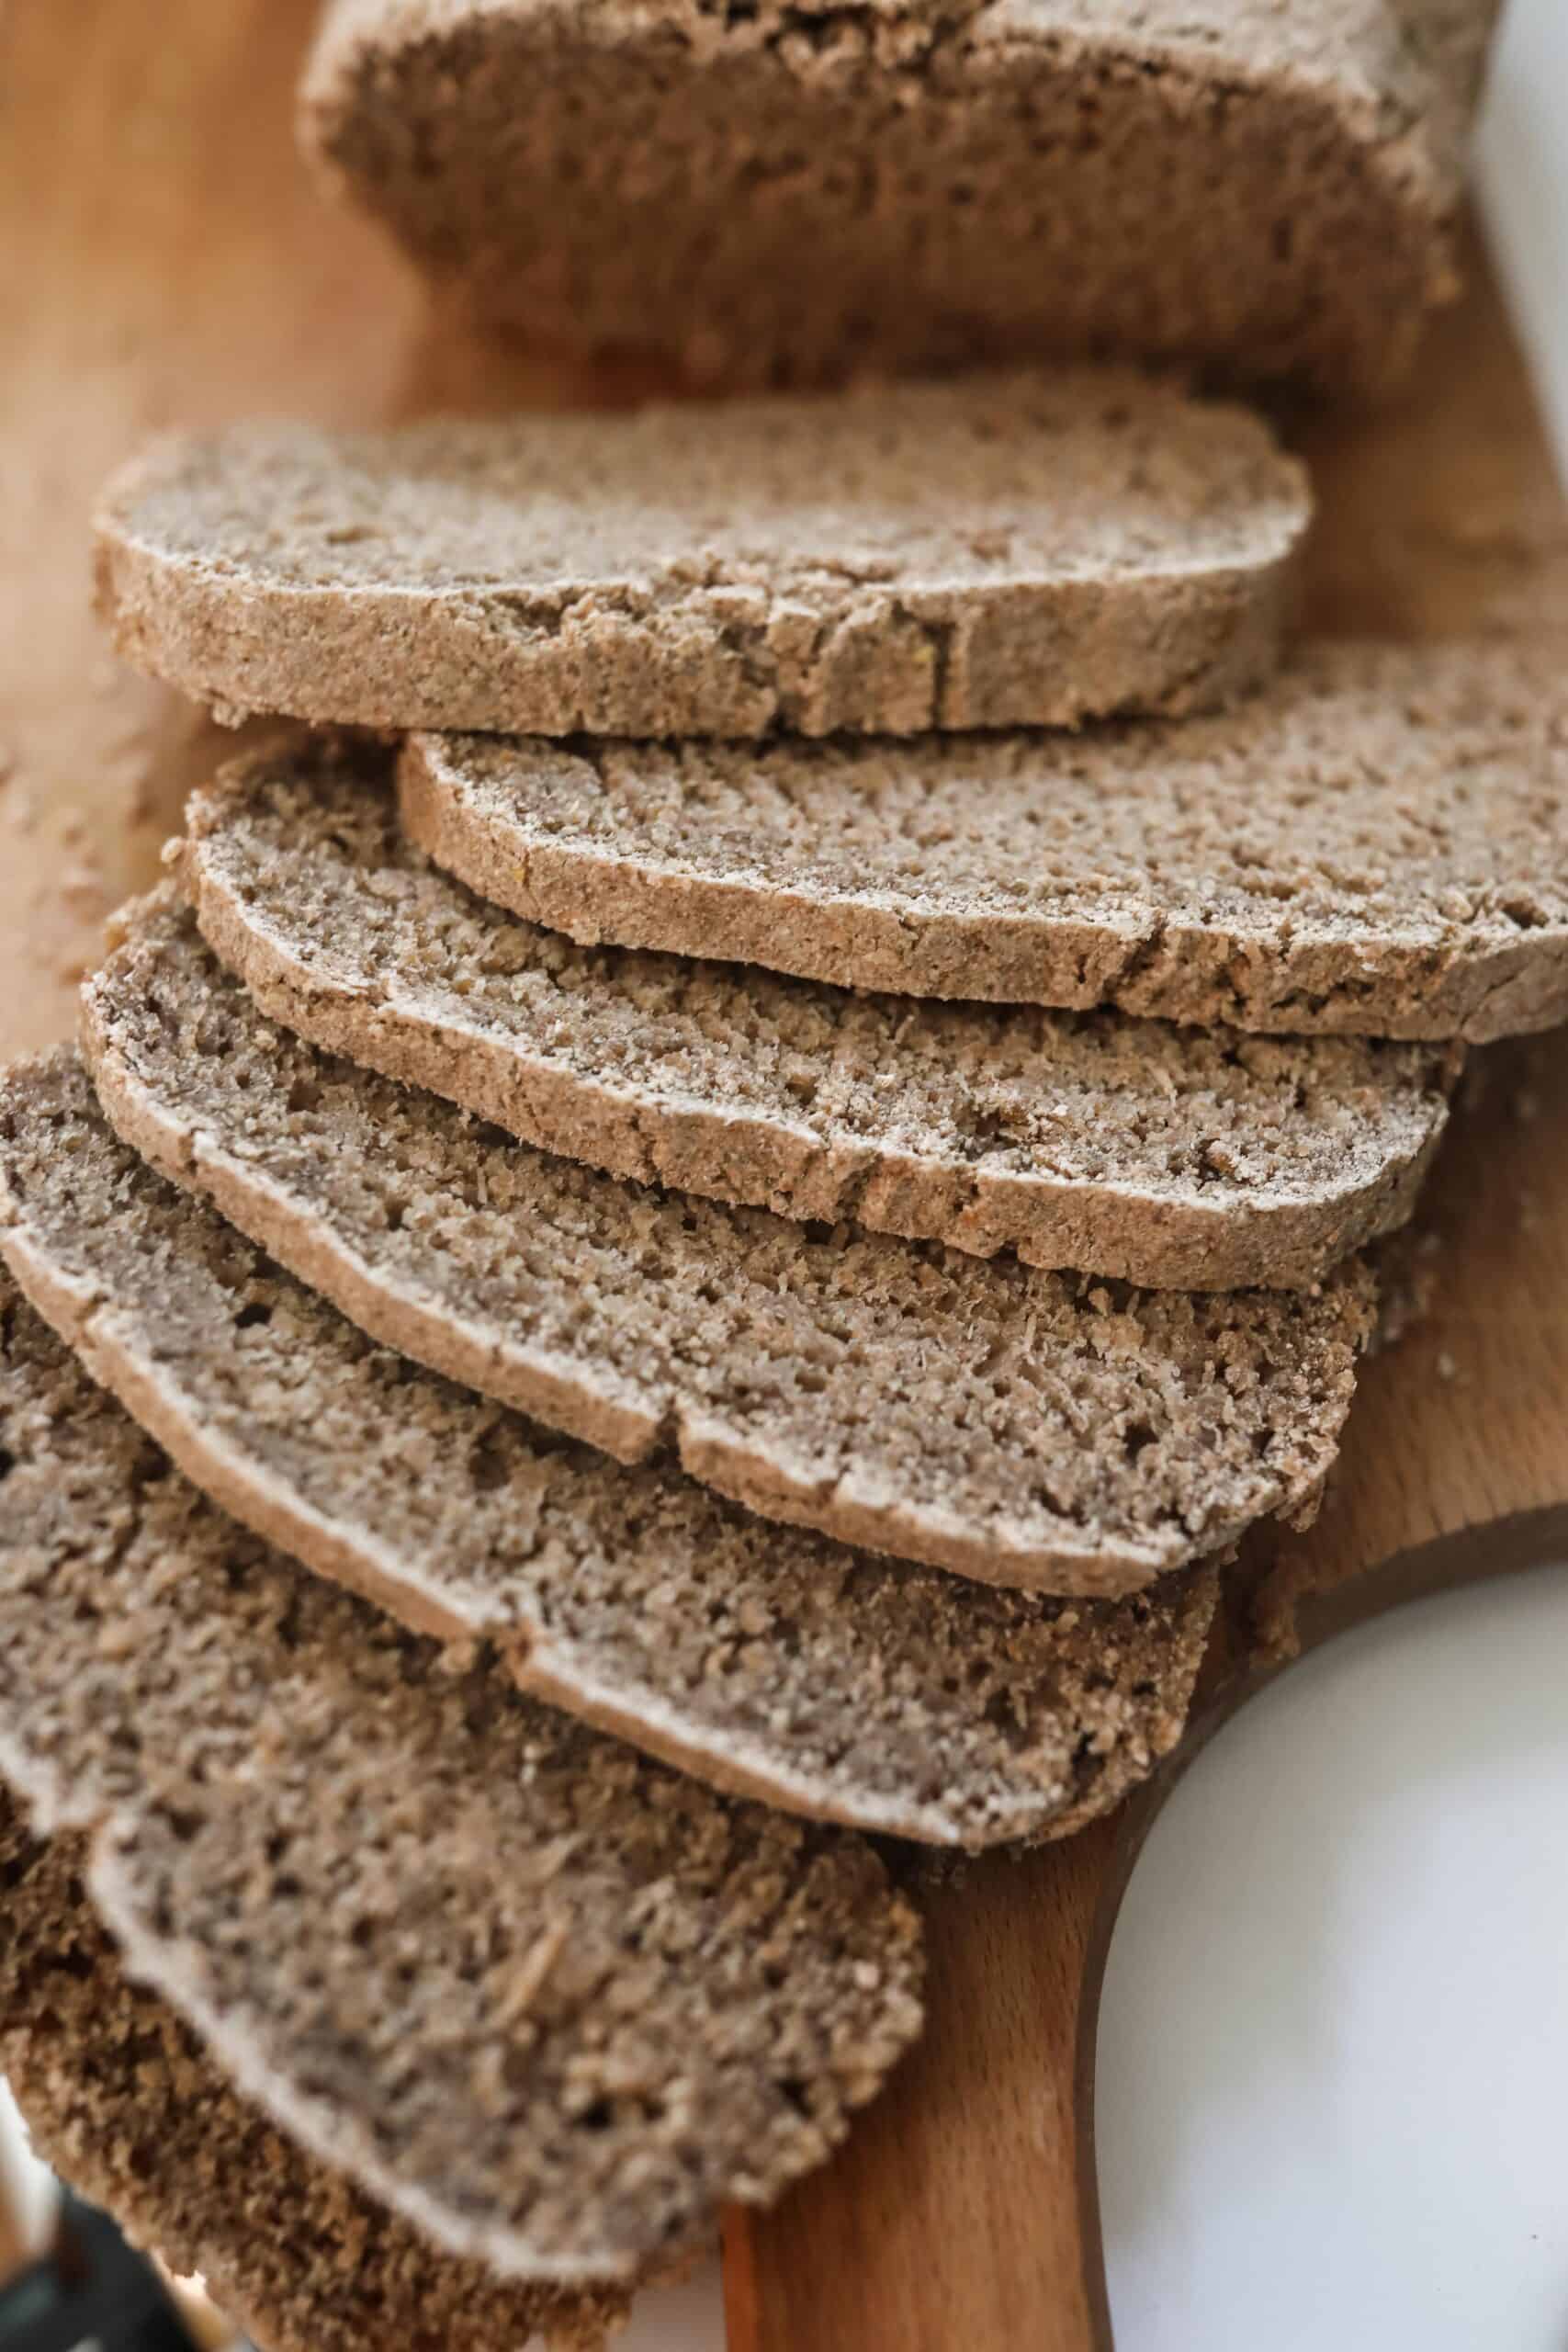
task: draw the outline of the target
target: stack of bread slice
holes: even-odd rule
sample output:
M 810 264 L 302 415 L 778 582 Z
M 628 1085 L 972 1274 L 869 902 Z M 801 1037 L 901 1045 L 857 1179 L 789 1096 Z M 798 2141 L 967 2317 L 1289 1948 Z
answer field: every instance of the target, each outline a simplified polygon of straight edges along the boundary
M 77 2177 L 220 2287 L 264 2342 L 332 2346 L 384 2325 L 477 2345 L 597 2330 L 730 2199 L 766 2199 L 828 2152 L 919 2029 L 919 1927 L 886 1838 L 967 1849 L 1067 1834 L 1115 1804 L 1179 1739 L 1225 1564 L 1251 1528 L 1315 1511 L 1377 1320 L 1375 1245 L 1411 1217 L 1468 1044 L 1568 1018 L 1568 732 L 1550 648 L 1292 643 L 1292 593 L 1311 484 L 1259 414 L 1122 366 L 1073 360 L 1047 370 L 337 435 L 277 424 L 164 440 L 110 486 L 99 518 L 99 599 L 119 651 L 222 715 L 285 722 L 197 796 L 162 889 L 123 910 L 84 998 L 80 1042 L 0 1079 L 0 1758 L 13 1909 L 1 2057 Z M 1145 343 L 1371 378 L 1414 332 L 1442 208 L 1413 131 L 1392 155 L 1388 88 L 1356 78 L 1393 13 L 1367 0 L 1295 55 L 1287 8 L 1236 12 L 1290 51 L 1237 137 L 1305 126 L 1336 73 L 1339 130 L 1367 141 L 1365 205 L 1405 209 L 1400 308 L 1313 311 L 1333 224 L 1311 207 L 1259 309 Z M 378 55 L 374 121 L 420 146 L 442 44 L 493 39 L 487 107 L 539 37 L 569 71 L 548 9 L 353 4 L 329 19 L 313 106 L 349 56 Z M 916 115 L 952 70 L 982 124 L 997 98 L 989 8 L 740 44 L 763 78 L 853 38 L 859 70 L 910 77 Z M 1472 5 L 1387 73 L 1442 145 L 1489 11 Z M 1115 83 L 1083 9 L 1028 69 Z M 1146 164 L 1196 202 L 1186 92 Z M 421 167 L 444 253 L 462 248 L 463 198 Z M 796 322 L 808 357 L 848 298 L 829 283 Z M 133 2153 L 151 2128 L 186 2149 L 182 2188 Z M 254 2159 L 265 2174 L 242 2212 L 217 2184 Z M 701 30 L 681 71 L 724 78 Z

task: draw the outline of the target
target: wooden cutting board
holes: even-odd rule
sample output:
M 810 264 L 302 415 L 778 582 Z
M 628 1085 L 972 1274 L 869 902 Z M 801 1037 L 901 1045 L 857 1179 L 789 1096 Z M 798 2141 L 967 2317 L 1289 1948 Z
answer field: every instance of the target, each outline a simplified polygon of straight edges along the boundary
M 151 876 L 190 781 L 233 744 L 168 695 L 115 668 L 90 617 L 86 528 L 104 473 L 152 428 L 272 409 L 365 423 L 425 405 L 613 399 L 638 389 L 477 345 L 427 311 L 407 274 L 368 232 L 320 207 L 292 153 L 289 105 L 314 0 L 8 0 L 0 12 L 0 1057 L 70 1033 L 76 978 L 96 958 L 103 916 Z M 1109 2343 L 1095 2211 L 1091 2067 L 1099 1975 L 1119 1896 L 1170 1774 L 1113 1822 L 1064 1847 L 923 1878 L 932 1955 L 930 2034 L 840 2159 L 766 2218 L 736 2216 L 728 2233 L 727 2301 L 734 2352 L 1079 2352 Z M 1234 1577 L 1187 1754 L 1302 1642 L 1421 1589 L 1568 1552 L 1568 1049 L 1555 1040 L 1484 1057 L 1485 1091 L 1448 1152 L 1433 1193 L 1440 1286 L 1432 1318 L 1368 1371 L 1336 1494 L 1310 1540 L 1257 1549 Z M 1312 625 L 1416 635 L 1568 617 L 1568 530 L 1530 395 L 1483 268 L 1404 409 L 1376 423 L 1303 428 L 1324 503 L 1308 589 Z

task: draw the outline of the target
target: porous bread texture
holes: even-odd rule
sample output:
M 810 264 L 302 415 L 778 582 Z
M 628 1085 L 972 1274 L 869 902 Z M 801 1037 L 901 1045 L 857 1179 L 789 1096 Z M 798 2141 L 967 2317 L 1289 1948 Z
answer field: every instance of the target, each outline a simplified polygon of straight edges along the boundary
M 107 1114 L 124 1140 L 172 1179 L 206 1194 L 223 1214 L 382 1342 L 631 1462 L 674 1453 L 692 1474 L 761 1513 L 994 1582 L 1055 1591 L 1124 1592 L 1232 1542 L 1259 1516 L 1310 1514 L 1336 1452 L 1371 1311 L 1371 1278 L 1353 1261 L 1314 1293 L 1152 1294 L 835 1227 L 823 1229 L 625 1183 L 522 1147 L 449 1105 L 323 1055 L 266 1021 L 201 943 L 186 912 L 166 898 L 129 911 L 117 951 L 84 994 L 83 1047 Z
M 1077 738 L 1028 733 L 896 743 L 642 745 L 419 740 L 405 765 L 404 821 L 418 842 L 468 863 L 483 840 L 485 888 L 517 912 L 581 939 L 738 959 L 851 987 L 946 997 L 1094 1006 L 1247 1031 L 1487 1040 L 1568 1017 L 1568 697 L 1556 636 L 1414 646 L 1331 641 L 1305 649 L 1267 693 L 1223 717 L 1105 727 Z
M 919 2027 L 919 1928 L 865 1841 L 723 1798 L 520 1695 L 492 1666 L 416 1638 L 241 1531 L 194 1491 L 11 1289 L 0 1292 L 0 1770 L 37 1835 L 84 1834 L 85 1891 L 132 1973 L 180 2012 L 223 2075 L 298 2143 L 444 2245 L 506 2278 L 568 2282 L 629 2278 L 705 2231 L 719 2199 L 764 2200 L 826 2155 Z
M 707 405 L 468 421 L 443 417 L 378 434 L 257 424 L 159 441 L 115 480 L 97 518 L 98 599 L 121 654 L 231 717 L 257 712 L 371 726 L 727 737 L 1057 723 L 1124 708 L 1182 712 L 1226 702 L 1271 674 L 1310 499 L 1305 472 L 1254 415 L 1119 371 L 1089 369 Z
M 429 1088 L 530 1143 L 632 1179 L 788 1215 L 943 1241 L 986 1257 L 1011 1246 L 1026 1263 L 1102 1272 L 1155 1287 L 1307 1287 L 1347 1253 L 1407 1217 L 1445 1125 L 1455 1057 L 1426 1048 L 1339 1040 L 1267 1041 L 1126 1018 L 861 996 L 750 968 L 576 944 L 490 903 L 514 883 L 499 796 L 466 775 L 421 803 L 416 826 L 444 865 L 460 868 L 482 898 L 436 870 L 398 832 L 379 753 L 314 741 L 249 758 L 192 799 L 176 866 L 204 937 L 271 1016 L 313 1042 L 398 1080 Z
M 553 2289 L 498 2280 L 479 2262 L 445 2254 L 333 2169 L 308 2157 L 255 2107 L 239 2098 L 191 2030 L 164 2000 L 135 1983 L 80 1888 L 86 1844 L 69 1835 L 42 1843 L 28 1837 L 17 1809 L 0 1792 L 0 2065 L 39 2154 L 90 2201 L 108 2209 L 131 2240 L 161 2254 L 182 2275 L 198 2274 L 228 2318 L 272 2352 L 362 2352 L 379 2343 L 431 2352 L 516 2352 L 540 2342 L 558 2352 L 600 2352 L 626 2312 L 622 2291 Z
M 62 1053 L 0 1080 L 0 1253 L 32 1305 L 195 1483 L 254 1532 L 437 1638 L 490 1641 L 522 1687 L 731 1791 L 874 1831 L 969 1848 L 1066 1833 L 1112 1806 L 1173 1747 L 1181 1731 L 1216 1597 L 1213 1570 L 1169 1578 L 1145 1598 L 1070 1603 L 982 1589 L 931 1570 L 878 1563 L 808 1532 L 773 1529 L 665 1470 L 620 1468 L 379 1349 L 198 1201 L 164 1182 L 111 1136 L 75 1057 Z
M 808 379 L 1048 350 L 1174 357 L 1245 379 L 1292 377 L 1333 393 L 1382 393 L 1407 372 L 1429 311 L 1455 290 L 1448 225 L 1461 191 L 1467 137 L 1497 0 L 879 0 L 851 8 L 828 0 L 340 0 L 326 18 L 301 96 L 301 141 L 330 187 L 381 221 L 420 265 L 485 319 L 570 350 L 661 352 L 696 380 Z

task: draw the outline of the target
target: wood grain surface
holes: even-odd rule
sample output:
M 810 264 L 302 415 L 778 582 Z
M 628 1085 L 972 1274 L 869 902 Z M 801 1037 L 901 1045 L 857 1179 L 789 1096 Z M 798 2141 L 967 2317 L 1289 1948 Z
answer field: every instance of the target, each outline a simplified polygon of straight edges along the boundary
M 86 526 L 104 473 L 152 428 L 273 410 L 364 423 L 424 405 L 622 398 L 637 381 L 587 381 L 521 353 L 481 348 L 429 313 L 402 269 L 370 234 L 321 207 L 292 154 L 290 97 L 313 0 L 8 0 L 0 15 L 0 1056 L 69 1034 L 76 978 L 96 958 L 103 916 L 151 876 L 188 785 L 234 741 L 108 661 L 90 613 Z M 922 1884 L 932 1956 L 931 2033 L 837 2164 L 765 2217 L 731 2217 L 726 2275 L 734 2352 L 1079 2352 L 1109 2343 L 1094 2208 L 1091 2054 L 1100 1965 L 1121 1890 L 1163 1791 L 1157 1786 L 1115 1821 L 1064 1847 L 929 1873 Z M 1432 1317 L 1368 1372 L 1335 1494 L 1313 1536 L 1285 1548 L 1259 1544 L 1234 1577 L 1191 1745 L 1304 1639 L 1429 1583 L 1521 1564 L 1568 1532 L 1568 1055 L 1555 1040 L 1490 1056 L 1433 1190 L 1439 1289 Z M 1324 499 L 1307 602 L 1311 625 L 1418 635 L 1568 620 L 1568 528 L 1523 375 L 1482 268 L 1472 300 L 1447 323 L 1409 402 L 1378 421 L 1301 427 Z
M 193 781 L 237 745 L 168 693 L 123 671 L 108 654 L 90 607 L 89 516 L 107 473 L 153 431 L 285 411 L 328 423 L 372 423 L 423 406 L 619 398 L 637 382 L 592 383 L 539 359 L 480 346 L 430 313 L 414 281 L 374 232 L 322 203 L 293 152 L 292 98 L 317 0 L 3 0 L 0 28 L 0 1057 L 70 1033 L 80 974 L 97 959 L 104 916 L 151 876 Z

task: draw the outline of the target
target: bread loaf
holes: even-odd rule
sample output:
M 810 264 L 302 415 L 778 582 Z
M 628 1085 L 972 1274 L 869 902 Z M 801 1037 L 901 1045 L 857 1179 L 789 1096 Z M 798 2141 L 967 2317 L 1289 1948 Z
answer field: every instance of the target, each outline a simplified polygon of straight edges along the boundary
M 1380 390 L 1409 366 L 1426 313 L 1452 289 L 1447 223 L 1461 191 L 1467 129 L 1495 0 L 877 0 L 852 11 L 787 0 L 728 10 L 652 0 L 632 10 L 604 0 L 336 0 L 304 90 L 302 136 L 330 185 L 384 223 L 420 264 L 484 316 L 548 342 L 599 352 L 650 346 L 700 379 L 841 374 L 867 365 L 952 363 L 983 351 L 1105 350 L 1174 356 L 1249 377 L 1291 375 L 1334 392 Z

